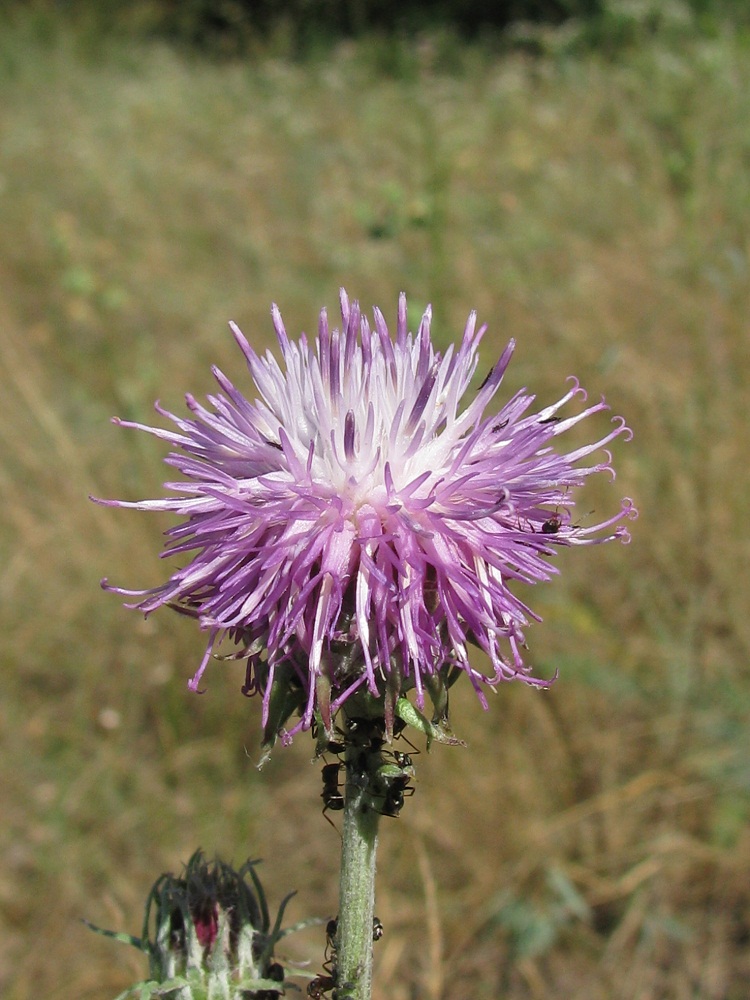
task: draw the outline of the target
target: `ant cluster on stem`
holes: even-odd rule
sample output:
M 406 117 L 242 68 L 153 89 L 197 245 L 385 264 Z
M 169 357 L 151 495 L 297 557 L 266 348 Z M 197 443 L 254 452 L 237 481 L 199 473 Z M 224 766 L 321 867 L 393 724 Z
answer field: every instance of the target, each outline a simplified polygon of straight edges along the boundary
M 338 758 L 332 763 L 324 763 L 322 767 L 323 790 L 321 794 L 324 803 L 323 814 L 344 809 L 346 787 L 364 797 L 364 805 L 384 816 L 398 817 L 406 798 L 414 794 L 413 779 L 415 775 L 411 754 L 388 749 L 382 720 L 351 718 L 346 721 L 346 732 L 337 729 L 334 740 L 318 733 L 317 757 L 329 754 Z M 343 770 L 345 777 L 344 785 L 339 779 Z M 412 747 L 414 754 L 419 752 Z

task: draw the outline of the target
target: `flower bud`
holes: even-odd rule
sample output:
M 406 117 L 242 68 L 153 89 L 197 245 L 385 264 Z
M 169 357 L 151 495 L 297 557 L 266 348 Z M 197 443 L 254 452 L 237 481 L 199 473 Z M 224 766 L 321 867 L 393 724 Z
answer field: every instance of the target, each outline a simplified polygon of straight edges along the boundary
M 206 1000 L 210 997 L 221 997 L 230 1000 L 273 1000 L 284 995 L 284 968 L 273 958 L 274 945 L 287 931 L 280 930 L 284 910 L 293 893 L 284 898 L 272 928 L 264 891 L 254 868 L 258 862 L 248 860 L 238 871 L 219 859 L 209 863 L 199 849 L 192 856 L 179 877 L 166 872 L 156 880 L 147 898 L 142 936 L 138 938 L 92 927 L 95 931 L 136 946 L 148 955 L 150 970 L 150 979 L 124 992 L 117 1000 L 137 995 L 140 999 L 163 997 L 172 1000 Z

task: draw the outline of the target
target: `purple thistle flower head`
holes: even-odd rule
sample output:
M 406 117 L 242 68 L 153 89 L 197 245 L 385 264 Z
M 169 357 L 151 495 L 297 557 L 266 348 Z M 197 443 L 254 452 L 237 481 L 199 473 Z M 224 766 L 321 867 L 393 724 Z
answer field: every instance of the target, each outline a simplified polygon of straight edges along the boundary
M 416 335 L 408 332 L 406 296 L 400 295 L 394 338 L 377 308 L 372 326 L 341 290 L 342 326 L 333 330 L 323 309 L 315 341 L 288 339 L 278 307 L 271 309 L 284 367 L 269 353 L 258 357 L 235 324 L 231 327 L 256 387 L 252 402 L 217 368 L 213 372 L 221 390 L 203 406 L 188 394 L 186 418 L 155 408 L 176 425 L 173 431 L 117 420 L 166 440 L 173 449 L 167 459 L 184 478 L 164 485 L 176 495 L 155 501 L 99 501 L 114 506 L 173 512 L 181 521 L 170 530 L 165 553 L 183 561 L 166 582 L 150 591 L 111 590 L 140 598 L 133 606 L 147 613 L 167 604 L 196 618 L 209 636 L 205 655 L 190 685 L 195 691 L 220 640 L 228 638 L 247 662 L 245 693 L 260 692 L 267 743 L 311 726 L 318 715 L 329 733 L 337 710 L 364 697 L 382 706 L 387 730 L 392 732 L 394 705 L 403 692 L 413 690 L 418 709 L 445 679 L 466 674 L 486 707 L 484 688 L 515 677 L 545 687 L 524 661 L 525 627 L 536 616 L 515 593 L 516 584 L 548 580 L 556 570 L 549 561 L 557 547 L 630 539 L 624 522 L 637 514 L 628 498 L 608 520 L 584 527 L 573 521 L 574 492 L 593 472 L 614 475 L 607 443 L 631 433 L 620 416 L 592 443 L 563 452 L 556 440 L 582 421 L 608 409 L 603 400 L 564 416 L 563 407 L 587 396 L 574 378 L 559 402 L 533 412 L 534 396 L 520 390 L 494 415 L 484 411 L 500 385 L 515 346 L 512 340 L 470 401 L 461 407 L 478 362 L 477 349 L 485 330 L 471 312 L 460 345 L 440 354 L 430 340 L 431 308 L 426 309 Z M 492 668 L 484 674 L 469 662 L 470 643 L 485 651 Z M 288 731 L 282 727 L 295 710 L 301 718 Z

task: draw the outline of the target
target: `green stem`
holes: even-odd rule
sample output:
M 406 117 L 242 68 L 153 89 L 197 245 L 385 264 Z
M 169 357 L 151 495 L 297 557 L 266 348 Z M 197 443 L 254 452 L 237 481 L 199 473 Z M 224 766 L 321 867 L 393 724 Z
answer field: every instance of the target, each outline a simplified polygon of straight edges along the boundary
M 352 780 L 352 774 L 362 773 L 362 749 L 355 746 L 346 749 L 347 775 L 343 823 L 339 913 L 336 939 L 337 997 L 341 1000 L 370 1000 L 372 987 L 374 896 L 378 822 L 380 817 L 363 789 Z

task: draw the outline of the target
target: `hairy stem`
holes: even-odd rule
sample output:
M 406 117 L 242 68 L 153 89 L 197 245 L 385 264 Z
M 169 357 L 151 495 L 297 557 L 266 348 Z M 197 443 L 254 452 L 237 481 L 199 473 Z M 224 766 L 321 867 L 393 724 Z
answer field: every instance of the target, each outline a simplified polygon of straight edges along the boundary
M 339 913 L 336 939 L 337 969 L 337 1000 L 370 1000 L 372 987 L 373 927 L 377 836 L 379 816 L 366 793 L 366 789 L 358 786 L 355 777 L 368 769 L 362 767 L 362 749 L 355 746 L 346 749 L 347 774 L 343 823 Z

